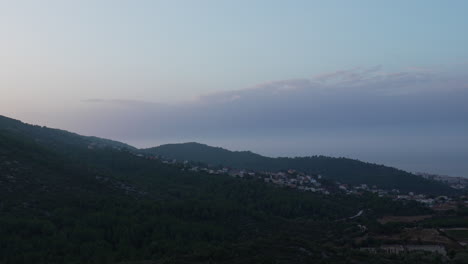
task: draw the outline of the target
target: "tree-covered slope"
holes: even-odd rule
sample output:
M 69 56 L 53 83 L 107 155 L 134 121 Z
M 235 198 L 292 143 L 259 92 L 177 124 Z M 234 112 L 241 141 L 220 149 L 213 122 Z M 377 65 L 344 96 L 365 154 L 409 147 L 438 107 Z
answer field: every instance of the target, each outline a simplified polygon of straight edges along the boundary
M 280 188 L 254 180 L 241 180 L 229 177 L 182 171 L 180 167 L 138 157 L 126 150 L 109 147 L 90 148 L 82 146 L 80 135 L 66 134 L 62 137 L 49 137 L 46 142 L 30 127 L 21 129 L 0 129 L 0 263 L 125 263 L 129 261 L 152 261 L 159 263 L 344 263 L 350 258 L 370 263 L 379 258 L 352 249 L 352 238 L 360 233 L 355 225 L 380 215 L 425 213 L 425 209 L 415 204 L 404 204 L 371 195 L 361 196 L 324 196 Z M 366 209 L 365 218 L 349 221 L 335 221 L 355 214 L 360 209 Z M 58 133 L 41 127 L 41 133 Z M 67 138 L 76 143 L 63 142 Z M 30 129 L 35 133 L 24 133 Z
M 59 150 L 66 153 L 69 150 L 76 150 L 76 148 L 86 149 L 87 148 L 94 148 L 111 147 L 121 149 L 135 149 L 135 148 L 127 144 L 103 138 L 83 136 L 78 134 L 58 129 L 54 129 L 42 126 L 26 124 L 18 120 L 13 119 L 0 115 L 0 130 L 8 131 L 16 135 L 21 135 L 29 138 L 38 144 L 45 145 L 49 148 Z
M 200 162 L 216 166 L 226 166 L 236 168 L 271 171 L 294 169 L 305 172 L 315 174 L 320 174 L 331 179 L 350 184 L 362 184 L 375 185 L 382 188 L 389 189 L 398 189 L 405 192 L 416 192 L 436 194 L 449 194 L 455 191 L 444 184 L 428 180 L 416 175 L 390 167 L 360 161 L 346 158 L 337 158 L 321 156 L 286 158 L 274 158 L 266 157 L 250 152 L 245 152 L 231 151 L 224 149 L 197 143 L 186 143 L 184 144 L 170 144 L 143 150 L 147 153 L 182 160 L 187 160 Z

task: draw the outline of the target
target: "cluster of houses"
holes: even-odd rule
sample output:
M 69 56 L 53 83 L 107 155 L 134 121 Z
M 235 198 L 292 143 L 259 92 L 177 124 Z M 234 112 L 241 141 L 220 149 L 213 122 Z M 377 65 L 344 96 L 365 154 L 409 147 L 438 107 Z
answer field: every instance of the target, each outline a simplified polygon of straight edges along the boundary
M 395 200 L 406 201 L 415 201 L 431 208 L 438 211 L 450 210 L 451 209 L 456 209 L 462 197 L 457 197 L 460 199 L 455 199 L 451 197 L 445 196 L 430 196 L 423 194 L 416 194 L 413 192 L 408 192 L 407 194 L 401 193 L 399 189 L 386 190 L 380 189 L 375 186 L 370 187 L 365 184 L 350 187 L 345 184 L 339 184 L 339 188 L 344 191 L 348 194 L 362 194 L 362 191 L 365 191 L 375 193 L 380 197 L 387 197 L 391 198 Z M 463 202 L 468 205 L 468 201 Z
M 304 173 L 299 172 L 291 169 L 286 172 L 264 172 L 262 176 L 263 176 L 263 181 L 267 183 L 271 183 L 296 189 L 304 191 L 308 191 L 321 193 L 327 195 L 331 192 L 321 183 L 322 177 L 321 175 L 308 175 Z
M 376 253 L 380 252 L 390 254 L 402 254 L 413 251 L 422 251 L 434 253 L 439 254 L 443 256 L 447 256 L 447 251 L 443 245 L 383 245 L 379 247 L 364 247 L 359 250 L 364 251 L 372 253 Z
M 267 183 L 275 184 L 280 186 L 287 187 L 304 191 L 308 191 L 320 193 L 328 195 L 331 192 L 323 186 L 321 182 L 322 176 L 320 175 L 308 175 L 291 169 L 287 171 L 273 172 L 259 172 L 247 170 L 243 170 L 227 168 L 223 168 L 215 170 L 207 168 L 199 167 L 192 167 L 187 170 L 192 171 L 202 171 L 206 172 L 210 174 L 221 174 L 228 175 L 232 177 L 245 178 L 254 178 L 259 179 Z M 183 162 L 186 164 L 189 162 Z
M 412 200 L 423 204 L 429 207 L 434 207 L 434 210 L 442 205 L 447 205 L 455 202 L 450 197 L 444 196 L 433 197 L 429 197 L 423 194 L 415 194 L 412 192 L 410 192 L 406 195 L 397 195 L 395 198 L 398 200 Z
M 425 173 L 418 173 L 416 174 L 420 176 L 427 179 L 443 182 L 444 183 L 455 189 L 459 189 L 460 190 L 464 189 L 468 189 L 468 178 L 461 177 L 457 177 L 442 175 L 431 174 Z
M 152 160 L 159 160 L 166 164 L 180 165 L 182 171 L 203 172 L 218 175 L 228 175 L 232 177 L 253 179 L 252 178 L 261 180 L 268 183 L 303 191 L 308 191 L 328 195 L 332 193 L 343 193 L 349 195 L 361 195 L 367 192 L 371 192 L 376 194 L 380 197 L 389 197 L 398 200 L 415 201 L 435 209 L 439 208 L 452 207 L 451 204 L 456 204 L 453 200 L 447 196 L 429 197 L 423 194 L 415 194 L 411 192 L 404 194 L 397 189 L 388 190 L 380 189 L 376 186 L 369 186 L 366 184 L 352 185 L 328 181 L 325 185 L 322 175 L 314 175 L 308 174 L 292 169 L 286 171 L 268 172 L 261 172 L 250 170 L 246 170 L 223 167 L 219 168 L 206 167 L 199 164 L 195 165 L 188 161 L 179 162 L 175 159 L 166 159 L 155 156 L 146 156 L 142 154 L 135 154 L 136 156 Z

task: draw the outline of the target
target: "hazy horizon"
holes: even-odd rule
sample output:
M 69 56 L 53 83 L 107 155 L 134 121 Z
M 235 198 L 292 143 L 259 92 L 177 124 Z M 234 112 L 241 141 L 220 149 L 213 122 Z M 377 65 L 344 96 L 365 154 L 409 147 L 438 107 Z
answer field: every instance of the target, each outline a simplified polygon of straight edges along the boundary
M 467 20 L 468 1 L 402 1 L 380 2 L 368 0 L 356 2 L 332 1 L 179 1 L 99 1 L 19 0 L 0 2 L 0 114 L 30 123 L 65 129 L 82 134 L 114 139 L 142 147 L 149 147 L 166 143 L 195 141 L 236 150 L 250 150 L 267 156 L 296 156 L 319 155 L 342 156 L 392 166 L 406 170 L 468 177 L 468 49 Z

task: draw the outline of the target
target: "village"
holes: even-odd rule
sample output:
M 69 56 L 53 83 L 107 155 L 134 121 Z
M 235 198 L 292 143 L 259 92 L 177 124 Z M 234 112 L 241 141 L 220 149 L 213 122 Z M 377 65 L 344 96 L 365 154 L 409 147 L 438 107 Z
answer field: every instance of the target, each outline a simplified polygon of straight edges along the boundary
M 444 211 L 452 209 L 456 209 L 461 200 L 468 206 L 468 202 L 463 197 L 431 196 L 424 194 L 419 194 L 412 192 L 404 193 L 397 189 L 387 190 L 381 189 L 374 185 L 363 184 L 351 185 L 325 179 L 321 174 L 309 174 L 292 169 L 281 171 L 272 172 L 264 171 L 257 171 L 224 167 L 212 167 L 198 163 L 194 163 L 187 160 L 181 162 L 175 159 L 167 159 L 163 157 L 155 156 L 148 156 L 138 153 L 133 154 L 139 157 L 152 160 L 158 160 L 165 164 L 170 164 L 180 166 L 182 171 L 202 172 L 214 175 L 226 175 L 241 179 L 255 179 L 260 180 L 268 184 L 274 184 L 282 187 L 322 194 L 325 195 L 337 194 L 356 195 L 362 195 L 369 192 L 377 195 L 380 197 L 386 197 L 394 200 L 409 201 L 414 201 L 420 203 L 437 211 Z

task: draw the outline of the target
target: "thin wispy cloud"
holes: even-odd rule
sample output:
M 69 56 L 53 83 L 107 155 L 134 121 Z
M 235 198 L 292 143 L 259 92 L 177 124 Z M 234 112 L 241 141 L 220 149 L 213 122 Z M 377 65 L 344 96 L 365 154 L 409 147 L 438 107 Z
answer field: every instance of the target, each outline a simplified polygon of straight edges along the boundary
M 152 106 L 161 105 L 161 103 L 152 102 L 148 101 L 137 100 L 119 99 L 108 99 L 94 98 L 90 98 L 88 99 L 84 99 L 80 101 L 83 103 L 106 104 L 113 105 L 118 105 L 139 106 L 144 106 L 142 105 L 148 106 Z
M 234 133 L 247 127 L 251 129 L 268 131 L 272 129 L 284 131 L 285 129 L 300 130 L 320 129 L 324 126 L 343 127 L 354 123 L 367 127 L 377 125 L 390 125 L 395 122 L 408 125 L 421 124 L 432 125 L 447 122 L 462 124 L 467 116 L 468 108 L 465 103 L 468 99 L 468 78 L 461 75 L 456 78 L 438 73 L 415 71 L 404 71 L 391 73 L 382 71 L 380 66 L 368 68 L 359 68 L 324 74 L 308 79 L 284 80 L 267 82 L 250 88 L 201 96 L 198 100 L 166 106 L 151 102 L 123 100 L 89 99 L 84 102 L 106 105 L 126 105 L 124 114 L 117 111 L 115 115 L 129 118 L 133 124 L 141 119 L 142 135 L 152 131 L 151 126 L 158 126 L 158 130 L 166 136 L 176 134 L 192 134 L 192 129 L 198 133 Z M 99 114 L 91 118 L 98 119 Z M 124 126 L 121 134 L 125 134 Z

